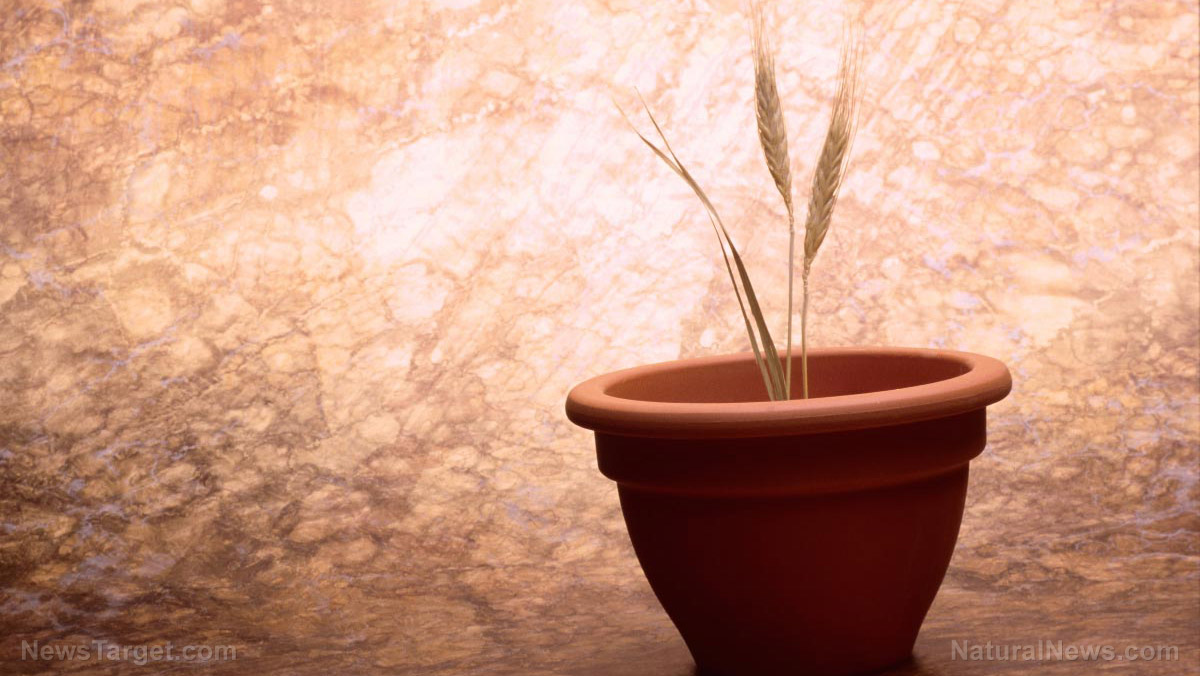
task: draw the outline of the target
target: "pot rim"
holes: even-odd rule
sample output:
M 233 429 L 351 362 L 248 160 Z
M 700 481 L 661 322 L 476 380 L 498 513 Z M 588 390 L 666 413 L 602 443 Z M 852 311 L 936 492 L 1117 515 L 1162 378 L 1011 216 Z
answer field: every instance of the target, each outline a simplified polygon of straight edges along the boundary
M 688 438 L 731 438 L 798 435 L 880 427 L 946 417 L 977 410 L 1004 398 L 1011 391 L 1011 376 L 1003 363 L 993 358 L 969 352 L 939 349 L 891 347 L 830 347 L 809 349 L 809 356 L 831 356 L 865 354 L 951 361 L 967 368 L 963 374 L 925 384 L 865 393 L 783 401 L 759 401 L 700 403 L 652 401 L 623 398 L 608 393 L 612 387 L 630 380 L 674 370 L 699 368 L 754 359 L 752 352 L 662 362 L 615 371 L 589 379 L 573 388 L 567 396 L 566 414 L 573 423 L 600 433 L 645 437 Z

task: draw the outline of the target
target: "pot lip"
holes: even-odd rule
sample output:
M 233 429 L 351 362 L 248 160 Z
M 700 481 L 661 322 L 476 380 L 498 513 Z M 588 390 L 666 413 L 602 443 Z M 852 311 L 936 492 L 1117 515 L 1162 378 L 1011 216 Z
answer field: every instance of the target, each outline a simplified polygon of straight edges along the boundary
M 784 401 L 697 403 L 648 401 L 622 398 L 607 394 L 610 388 L 629 379 L 682 368 L 694 368 L 755 359 L 749 352 L 661 362 L 614 371 L 582 382 L 568 393 L 565 414 L 574 424 L 602 433 L 629 436 L 671 438 L 736 438 L 798 435 L 874 428 L 946 417 L 978 410 L 1004 398 L 1011 391 L 1011 374 L 1001 361 L 974 353 L 943 349 L 892 347 L 827 347 L 808 350 L 813 357 L 863 354 L 953 361 L 968 368 L 964 374 L 927 384 L 865 393 Z

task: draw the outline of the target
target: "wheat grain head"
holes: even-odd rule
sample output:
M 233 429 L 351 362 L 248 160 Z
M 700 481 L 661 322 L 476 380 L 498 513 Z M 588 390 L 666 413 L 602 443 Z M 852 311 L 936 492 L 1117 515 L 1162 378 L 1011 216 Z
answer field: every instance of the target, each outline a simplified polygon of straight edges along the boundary
M 832 215 L 845 173 L 850 148 L 856 129 L 856 111 L 859 98 L 858 77 L 861 61 L 861 43 L 855 30 L 847 30 L 839 71 L 839 82 L 829 126 L 814 175 L 805 226 L 804 263 L 806 275 L 829 230 Z
M 752 7 L 752 31 L 756 113 L 758 133 L 768 168 L 776 187 L 784 201 L 790 221 L 793 213 L 790 165 L 786 128 L 776 82 L 774 58 L 766 31 L 766 23 L 762 3 L 756 2 Z

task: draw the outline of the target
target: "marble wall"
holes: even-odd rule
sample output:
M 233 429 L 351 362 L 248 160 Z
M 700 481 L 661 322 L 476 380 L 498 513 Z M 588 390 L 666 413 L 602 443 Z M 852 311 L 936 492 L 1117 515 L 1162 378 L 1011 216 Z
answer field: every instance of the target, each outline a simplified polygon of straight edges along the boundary
M 631 135 L 612 105 L 633 106 L 638 88 L 729 223 L 778 329 L 785 323 L 786 229 L 755 139 L 747 21 L 740 0 L 652 3 L 609 0 L 14 2 L 0 8 L 0 672 L 123 673 L 124 661 L 21 661 L 21 643 L 234 644 L 238 659 L 206 665 L 215 673 L 690 674 L 686 652 L 646 586 L 627 541 L 613 486 L 597 473 L 589 435 L 564 420 L 563 397 L 574 382 L 621 366 L 747 348 L 713 236 L 691 194 Z M 1018 664 L 949 663 L 951 639 L 1175 644 L 1183 661 L 1134 665 L 1136 673 L 1196 673 L 1200 611 L 1198 315 L 1200 33 L 1195 3 L 982 0 L 843 3 L 820 0 L 771 7 L 800 203 L 828 116 L 843 13 L 860 17 L 866 38 L 861 127 L 835 223 L 813 271 L 813 344 L 949 346 L 1001 357 L 1014 373 L 1013 395 L 992 409 L 990 448 L 977 462 L 957 556 L 919 644 L 914 674 L 1022 673 Z M 1046 672 L 1085 673 L 1086 664 L 1049 664 Z

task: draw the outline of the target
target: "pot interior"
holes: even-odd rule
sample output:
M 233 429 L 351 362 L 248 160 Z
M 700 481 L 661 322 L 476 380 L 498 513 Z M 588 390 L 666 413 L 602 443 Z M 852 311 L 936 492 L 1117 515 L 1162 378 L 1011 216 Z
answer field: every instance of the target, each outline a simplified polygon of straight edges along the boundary
M 924 385 L 950 379 L 968 373 L 971 369 L 969 364 L 950 355 L 878 353 L 849 353 L 809 354 L 809 397 L 814 398 L 862 394 Z M 767 401 L 762 375 L 753 359 L 700 364 L 683 363 L 624 378 L 610 384 L 604 391 L 608 396 L 639 401 L 682 403 L 722 403 Z M 792 399 L 800 399 L 800 355 L 793 353 Z

